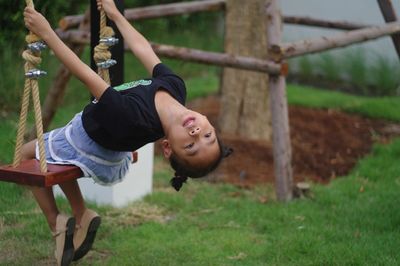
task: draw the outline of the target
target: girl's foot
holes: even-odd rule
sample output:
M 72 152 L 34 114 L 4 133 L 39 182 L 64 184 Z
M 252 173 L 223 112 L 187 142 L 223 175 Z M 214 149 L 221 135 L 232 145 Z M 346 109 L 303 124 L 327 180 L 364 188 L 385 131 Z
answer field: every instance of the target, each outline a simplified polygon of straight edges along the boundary
M 70 265 L 74 256 L 73 236 L 75 227 L 75 218 L 66 216 L 62 214 L 58 214 L 56 221 L 56 231 L 52 233 L 56 241 L 56 245 L 55 256 L 57 260 L 57 265 L 61 266 L 65 266 Z
M 95 238 L 96 234 L 101 222 L 100 216 L 95 212 L 89 209 L 86 209 L 81 219 L 80 224 L 76 226 L 73 240 L 75 249 L 75 254 L 73 260 L 76 261 L 82 258 L 88 253 L 91 248 Z

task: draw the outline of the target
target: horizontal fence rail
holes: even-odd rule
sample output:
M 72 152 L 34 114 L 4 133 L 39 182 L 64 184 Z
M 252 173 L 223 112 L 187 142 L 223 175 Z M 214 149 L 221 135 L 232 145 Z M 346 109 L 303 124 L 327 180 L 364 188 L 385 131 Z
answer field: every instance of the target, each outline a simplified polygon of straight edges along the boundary
M 200 12 L 213 11 L 221 11 L 225 10 L 225 6 L 226 0 L 205 0 L 203 1 L 197 1 L 178 3 L 166 4 L 126 9 L 124 14 L 128 21 L 133 21 L 156 18 Z M 318 27 L 345 30 L 351 30 L 369 27 L 372 25 L 367 25 L 345 21 L 328 21 L 309 17 L 295 16 L 283 16 L 284 23 Z M 72 16 L 67 16 L 61 19 L 59 23 L 59 27 L 64 30 L 70 29 L 78 26 L 83 19 L 84 15 L 70 15 Z
M 306 26 L 318 27 L 334 29 L 345 30 L 352 30 L 364 28 L 373 26 L 374 25 L 370 25 L 345 21 L 331 21 L 318 19 L 310 17 L 302 16 L 283 16 L 283 22 L 289 24 L 301 25 Z
M 274 75 L 282 74 L 286 75 L 288 71 L 286 64 L 278 64 L 273 62 L 273 61 L 241 56 L 237 56 L 223 53 L 205 51 L 183 47 L 152 43 L 153 50 L 160 56 L 176 59 L 180 59 L 188 61 L 206 64 L 222 66 L 267 73 Z M 76 44 L 89 44 L 90 40 L 90 33 L 85 31 L 75 30 L 64 31 L 60 30 L 56 30 L 58 35 L 63 41 Z M 125 46 L 125 50 L 129 50 L 129 48 Z
M 346 32 L 327 37 L 321 37 L 313 39 L 299 41 L 297 42 L 284 44 L 279 48 L 283 58 L 290 58 L 307 54 L 319 52 L 335 48 L 344 47 L 353 44 L 359 43 L 400 32 L 400 22 L 394 22 L 379 26 L 375 26 Z
M 129 9 L 125 9 L 124 14 L 128 21 L 131 21 L 147 19 L 164 17 L 169 16 L 187 14 L 198 12 L 207 11 L 217 11 L 225 9 L 225 0 L 205 0 L 199 1 L 188 2 L 157 5 Z M 60 29 L 66 30 L 78 26 L 83 19 L 84 15 L 74 15 L 72 16 L 67 16 L 60 20 L 59 25 Z

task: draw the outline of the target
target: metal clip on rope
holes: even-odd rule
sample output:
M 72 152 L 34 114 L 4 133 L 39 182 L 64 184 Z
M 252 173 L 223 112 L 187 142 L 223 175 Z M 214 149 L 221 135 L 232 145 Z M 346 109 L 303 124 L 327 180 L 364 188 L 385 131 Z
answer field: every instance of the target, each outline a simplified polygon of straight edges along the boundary
M 104 38 L 101 38 L 99 42 L 104 44 L 110 47 L 111 46 L 113 46 L 119 43 L 119 39 L 114 37 L 108 37 Z
M 48 47 L 47 46 L 43 41 L 39 41 L 37 42 L 36 42 L 28 44 L 28 49 L 29 49 L 33 52 L 40 52 Z
M 107 69 L 116 64 L 117 64 L 117 61 L 113 59 L 108 59 L 108 60 L 98 63 L 97 62 L 97 66 L 98 68 Z
M 47 72 L 45 71 L 40 70 L 36 69 L 33 69 L 29 70 L 26 74 L 25 72 L 25 77 L 28 78 L 36 79 L 42 76 L 47 75 Z

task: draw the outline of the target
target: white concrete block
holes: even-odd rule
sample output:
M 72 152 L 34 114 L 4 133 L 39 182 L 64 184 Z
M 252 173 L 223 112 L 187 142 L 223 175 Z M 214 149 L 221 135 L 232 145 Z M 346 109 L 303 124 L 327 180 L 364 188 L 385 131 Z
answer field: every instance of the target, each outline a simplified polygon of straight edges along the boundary
M 138 150 L 138 161 L 131 165 L 126 177 L 123 182 L 110 186 L 104 186 L 94 183 L 93 179 L 89 178 L 82 178 L 78 180 L 82 193 L 85 199 L 96 203 L 100 205 L 110 205 L 116 207 L 123 207 L 129 203 L 142 198 L 152 192 L 153 163 L 154 161 L 154 144 L 152 143 L 146 145 Z M 64 195 L 59 187 L 60 186 L 54 186 L 54 191 L 56 195 Z

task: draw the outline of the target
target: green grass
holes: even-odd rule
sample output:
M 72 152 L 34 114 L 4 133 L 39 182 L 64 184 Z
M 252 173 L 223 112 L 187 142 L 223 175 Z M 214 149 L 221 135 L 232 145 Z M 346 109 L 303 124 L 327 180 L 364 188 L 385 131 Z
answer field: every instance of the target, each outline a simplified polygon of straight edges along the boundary
M 177 194 L 167 183 L 172 172 L 162 159 L 156 158 L 154 182 L 154 192 L 143 200 L 120 209 L 90 205 L 104 217 L 93 251 L 78 265 L 288 265 L 397 265 L 400 259 L 397 249 L 400 244 L 400 212 L 396 211 L 400 203 L 398 192 L 400 188 L 400 138 L 387 145 L 375 145 L 371 155 L 361 160 L 349 176 L 337 179 L 327 186 L 313 185 L 312 190 L 313 197 L 294 201 L 285 204 L 276 202 L 272 185 L 265 185 L 249 190 L 240 189 L 230 185 L 212 184 L 199 181 L 191 181 Z M 0 183 L 0 265 L 25 265 L 33 262 L 38 265 L 54 263 L 53 254 L 54 245 L 45 221 L 30 193 L 25 189 L 9 183 Z M 288 85 L 288 99 L 291 104 L 322 108 L 337 108 L 365 115 L 400 121 L 397 111 L 399 98 L 364 98 L 310 88 Z M 217 78 L 198 76 L 187 80 L 191 97 L 216 91 Z M 86 96 L 75 102 L 67 94 L 66 104 L 57 114 L 53 126 L 63 125 L 86 100 Z M 15 125 L 14 117 L 9 116 L 0 126 L 0 147 L 8 151 L 10 159 L 14 133 L 10 133 Z M 62 211 L 69 212 L 68 203 L 63 199 L 57 199 Z M 79 90 L 80 86 L 73 85 L 72 90 Z M 71 91 L 72 96 L 78 92 Z
M 398 93 L 395 95 L 399 95 L 399 91 L 400 81 L 399 75 L 397 75 L 399 69 L 399 65 L 395 63 L 388 63 L 388 59 L 380 57 L 375 64 L 372 69 L 371 74 L 372 79 L 375 80 L 378 87 L 377 91 L 374 91 L 375 95 L 389 95 L 393 94 L 393 90 Z
M 347 64 L 344 64 L 344 69 L 347 77 L 350 82 L 363 90 L 366 90 L 367 86 L 369 82 L 368 77 L 369 72 L 368 69 L 368 65 L 365 54 L 365 50 L 359 49 L 361 50 L 356 50 L 352 53 L 349 53 L 348 58 Z M 362 95 L 367 95 L 369 91 L 362 91 Z M 391 86 L 394 87 L 396 86 Z
M 377 54 L 370 55 L 370 51 L 358 48 L 351 48 L 342 53 L 338 53 L 335 51 L 331 51 L 318 54 L 308 55 L 296 58 L 290 60 L 291 71 L 299 77 L 302 81 L 313 84 L 324 84 L 333 88 L 332 84 L 338 85 L 338 90 L 343 90 L 342 86 L 358 95 L 375 96 L 399 96 L 400 76 L 396 74 L 400 71 L 400 66 L 397 60 Z
M 229 185 L 220 185 L 191 181 L 178 194 L 166 185 L 171 172 L 160 166 L 161 160 L 157 159 L 158 171 L 155 177 L 156 188 L 153 194 L 138 202 L 121 209 L 114 209 L 106 207 L 95 207 L 104 219 L 94 249 L 79 265 L 290 265 L 397 265 L 400 259 L 397 249 L 400 244 L 400 214 L 397 210 L 400 203 L 398 192 L 400 188 L 400 167 L 397 162 L 400 154 L 400 139 L 389 145 L 375 147 L 371 155 L 361 161 L 348 177 L 338 179 L 327 186 L 312 186 L 313 198 L 298 200 L 285 204 L 275 202 L 269 186 L 261 186 L 252 190 L 242 190 Z M 45 263 L 52 260 L 52 243 L 44 220 L 29 194 L 13 185 L 1 184 L 0 227 L 0 264 L 24 265 L 29 262 Z M 261 203 L 259 197 L 268 197 L 267 203 Z
M 366 97 L 349 95 L 344 93 L 320 90 L 314 88 L 295 85 L 288 85 L 288 102 L 294 105 L 298 105 L 316 108 L 330 108 L 342 110 L 348 112 L 362 115 L 368 117 L 384 119 L 394 121 L 400 121 L 400 114 L 399 110 L 400 102 L 400 97 Z
M 319 58 L 317 70 L 321 72 L 324 77 L 329 81 L 335 81 L 339 79 L 341 74 L 343 74 L 338 70 L 340 69 L 338 60 L 334 60 L 334 56 L 330 53 L 322 53 Z

